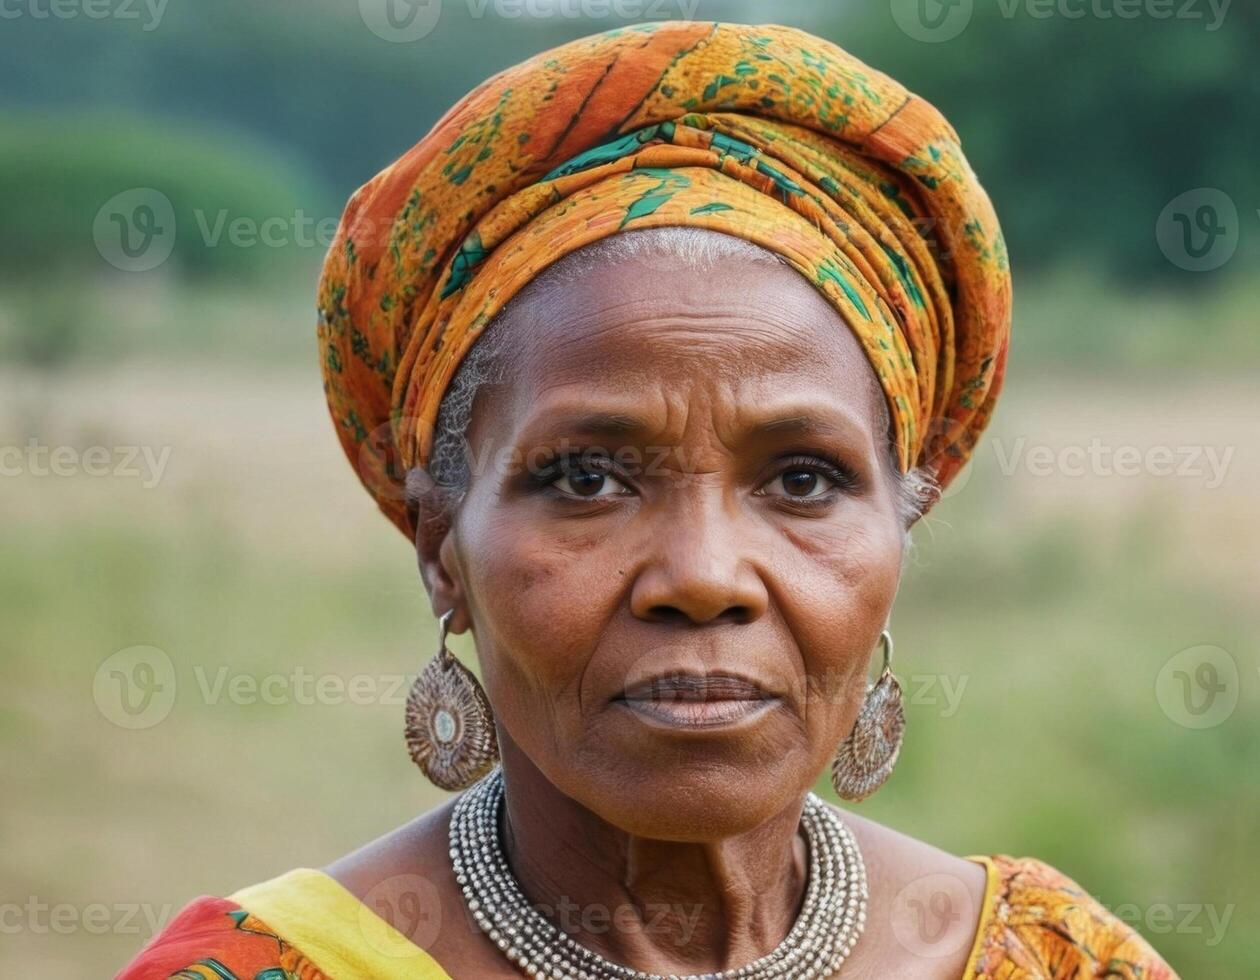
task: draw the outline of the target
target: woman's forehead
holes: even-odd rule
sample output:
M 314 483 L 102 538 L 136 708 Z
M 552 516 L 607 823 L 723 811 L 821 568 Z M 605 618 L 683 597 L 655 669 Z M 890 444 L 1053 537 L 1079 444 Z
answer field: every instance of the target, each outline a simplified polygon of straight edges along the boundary
M 513 332 L 512 357 L 505 376 L 519 406 L 536 404 L 547 392 L 577 386 L 590 392 L 623 395 L 690 391 L 730 401 L 729 408 L 740 408 L 740 402 L 773 400 L 796 391 L 864 418 L 874 428 L 885 415 L 883 393 L 860 343 L 834 308 L 796 271 L 782 263 L 737 257 L 704 270 L 634 258 L 591 266 L 583 276 L 546 278 L 523 292 L 495 328 Z

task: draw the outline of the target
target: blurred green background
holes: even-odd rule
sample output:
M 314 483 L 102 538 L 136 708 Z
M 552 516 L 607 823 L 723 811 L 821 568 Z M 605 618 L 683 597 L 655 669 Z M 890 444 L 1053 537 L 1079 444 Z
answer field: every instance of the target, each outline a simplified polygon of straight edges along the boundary
M 911 724 L 898 773 L 862 812 L 954 852 L 1031 854 L 1058 866 L 1141 930 L 1186 978 L 1260 976 L 1260 587 L 1257 428 L 1260 418 L 1260 181 L 1260 10 L 1253 4 L 1014 0 L 824 3 L 430 1 L 409 28 L 392 26 L 378 0 L 62 3 L 15 0 L 0 19 L 0 622 L 2 782 L 0 881 L 0 976 L 80 977 L 112 974 L 182 903 L 303 865 L 316 867 L 419 813 L 439 798 L 413 769 L 401 744 L 401 685 L 429 656 L 435 635 L 410 551 L 358 487 L 325 415 L 314 347 L 314 282 L 329 230 L 349 192 L 417 140 L 452 101 L 487 75 L 559 41 L 626 23 L 671 16 L 795 24 L 829 37 L 936 103 L 956 126 L 1004 221 L 1016 278 L 1016 326 L 1006 396 L 968 471 L 924 524 L 893 620 Z

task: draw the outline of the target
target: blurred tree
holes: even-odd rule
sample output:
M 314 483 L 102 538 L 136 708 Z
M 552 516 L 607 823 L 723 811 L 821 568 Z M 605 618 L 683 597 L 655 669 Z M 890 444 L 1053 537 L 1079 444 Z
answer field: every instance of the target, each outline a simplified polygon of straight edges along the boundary
M 110 201 L 119 201 L 127 212 L 139 208 L 160 233 L 172 235 L 169 257 L 173 268 L 193 276 L 256 275 L 299 250 L 319 248 L 317 221 L 336 218 L 330 195 L 292 159 L 241 135 L 104 114 L 43 120 L 28 114 L 0 119 L 0 212 L 6 216 L 0 228 L 0 274 L 6 277 L 59 276 L 83 269 L 106 269 L 120 240 L 109 219 L 127 220 L 129 214 L 102 214 Z M 176 227 L 164 227 L 150 200 L 173 211 Z
M 793 23 L 828 36 L 939 105 L 957 126 L 972 161 L 998 204 L 1020 274 L 1070 262 L 1135 284 L 1166 278 L 1180 285 L 1206 280 L 1171 268 L 1155 244 L 1154 223 L 1167 201 L 1194 187 L 1220 187 L 1249 215 L 1260 205 L 1253 171 L 1260 147 L 1254 108 L 1260 98 L 1260 5 L 1232 3 L 1215 30 L 1213 8 L 1206 0 L 1177 0 L 1166 20 L 1143 11 L 1134 19 L 1106 15 L 1114 0 L 1064 1 L 1079 19 L 1039 0 L 975 0 L 967 29 L 948 43 L 924 43 L 897 27 L 887 3 L 827 7 L 796 0 L 765 6 L 732 0 L 699 0 L 696 17 Z M 249 132 L 267 145 L 284 147 L 330 184 L 337 202 L 418 139 L 451 103 L 488 74 L 563 40 L 619 25 L 618 19 L 499 17 L 493 4 L 447 2 L 435 31 L 414 43 L 389 43 L 367 30 L 356 5 L 327 0 L 298 4 L 221 0 L 215 4 L 171 5 L 153 31 L 125 21 L 7 19 L 0 42 L 0 100 L 46 114 L 71 108 L 156 114 L 185 121 L 188 127 Z M 5 176 L 9 195 L 42 200 L 53 210 L 85 206 L 78 193 L 57 203 L 66 179 L 96 181 L 92 200 L 117 179 L 65 170 L 16 190 Z M 276 191 L 245 177 L 259 150 L 233 150 L 248 206 Z M 121 138 L 102 160 L 118 167 L 140 154 Z M 141 150 L 158 161 L 165 155 L 153 138 Z M 21 253 L 21 241 L 0 244 L 5 256 Z M 93 172 L 99 164 L 94 155 L 78 165 Z
M 961 35 L 947 43 L 904 42 L 892 22 L 887 4 L 864 5 L 853 19 L 837 16 L 835 28 L 824 32 L 942 108 L 961 135 L 970 159 L 997 204 L 1018 271 L 1035 270 L 1064 261 L 1093 263 L 1102 272 L 1131 282 L 1167 279 L 1173 270 L 1157 247 L 1153 226 L 1166 203 L 1183 192 L 1203 186 L 1220 187 L 1250 214 L 1260 205 L 1255 160 L 1260 157 L 1260 129 L 1254 125 L 1260 93 L 1260 5 L 1238 3 L 1228 6 L 1217 30 L 1209 3 L 1176 3 L 1170 12 L 1199 13 L 1203 18 L 1098 17 L 1033 16 L 1024 0 L 976 0 L 971 20 Z M 1065 9 L 1112 11 L 1112 0 L 1088 4 L 1074 0 Z M 1197 280 L 1188 275 L 1177 277 L 1183 285 Z

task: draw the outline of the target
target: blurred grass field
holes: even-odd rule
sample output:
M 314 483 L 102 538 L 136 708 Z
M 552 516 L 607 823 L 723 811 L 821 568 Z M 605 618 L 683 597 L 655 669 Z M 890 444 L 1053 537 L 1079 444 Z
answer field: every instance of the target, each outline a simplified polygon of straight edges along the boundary
M 59 369 L 7 368 L 0 377 L 0 445 L 170 447 L 162 477 L 19 474 L 4 477 L 4 562 L 0 564 L 0 642 L 8 695 L 0 704 L 4 901 L 37 904 L 0 946 L 0 976 L 96 977 L 123 964 L 157 924 L 198 893 L 222 893 L 298 865 L 320 865 L 430 807 L 439 797 L 412 768 L 401 743 L 401 680 L 422 666 L 434 633 L 410 550 L 358 486 L 327 421 L 304 306 L 259 302 L 248 293 L 195 299 L 204 317 L 224 316 L 243 334 L 284 337 L 281 354 L 260 358 L 246 345 L 76 363 Z M 922 526 L 893 622 L 909 705 L 909 736 L 895 778 L 862 812 L 955 852 L 1030 854 L 1055 864 L 1136 924 L 1186 977 L 1251 977 L 1260 961 L 1259 807 L 1260 616 L 1256 601 L 1260 524 L 1255 512 L 1257 401 L 1252 367 L 1122 375 L 1015 357 L 1003 406 L 971 469 Z M 1038 474 L 1031 447 L 1087 446 L 1094 438 L 1106 446 L 1235 447 L 1222 481 L 1195 476 Z M 1204 643 L 1226 649 L 1238 665 L 1237 708 L 1219 725 L 1202 731 L 1182 727 L 1156 694 L 1160 668 L 1179 651 Z M 174 666 L 175 703 L 157 725 L 129 731 L 93 686 L 107 657 L 139 644 L 164 650 Z M 347 683 L 359 674 L 368 696 L 351 697 L 351 688 L 305 689 L 317 676 Z M 69 907 L 61 928 L 38 905 Z M 110 909 L 102 932 L 83 910 Z M 275 674 L 270 698 L 248 686 Z

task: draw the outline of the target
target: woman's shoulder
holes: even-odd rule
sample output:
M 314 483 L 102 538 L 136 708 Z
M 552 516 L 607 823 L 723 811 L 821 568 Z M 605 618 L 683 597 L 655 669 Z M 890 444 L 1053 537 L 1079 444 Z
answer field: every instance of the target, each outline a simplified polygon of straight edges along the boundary
M 449 891 L 455 887 L 453 872 L 449 874 L 449 824 L 455 801 L 453 797 L 395 829 L 330 863 L 322 870 L 348 891 L 366 902 L 388 908 L 406 900 L 399 897 L 420 891 L 427 894 L 434 889 Z
M 1064 873 L 1039 859 L 996 854 L 983 859 L 989 864 L 992 895 L 989 912 L 981 927 L 972 975 L 976 977 L 1007 976 L 1038 976 L 1053 968 L 1054 975 L 1101 975 L 1126 980 L 1176 980 L 1176 973 L 1135 930 Z
M 1123 980 L 1176 980 L 1176 974 L 1132 927 L 1115 915 L 1070 877 L 1040 859 L 1002 854 L 957 856 L 853 813 L 840 810 L 866 857 L 871 887 L 868 933 L 873 922 L 889 923 L 884 959 L 908 952 L 907 963 L 940 962 L 947 957 L 966 966 L 951 974 L 969 980 L 993 977 L 1014 980 L 1047 976 L 1108 976 Z

